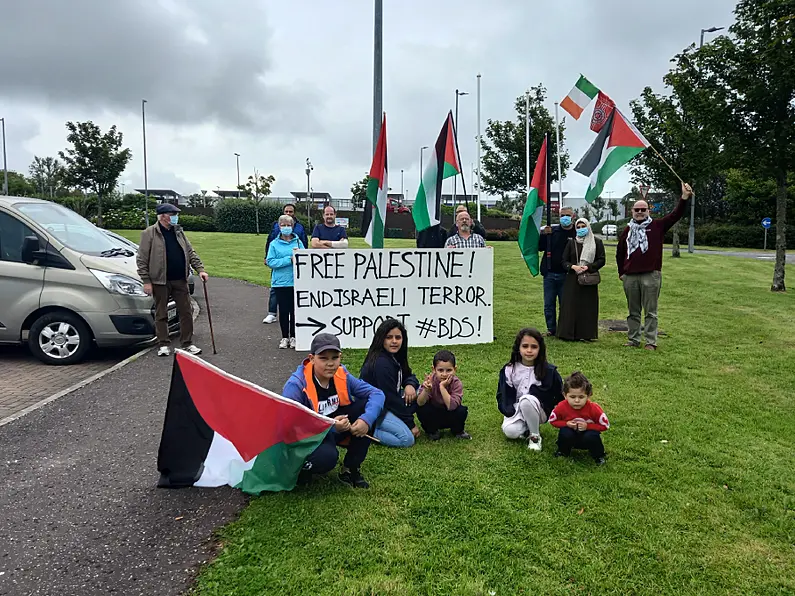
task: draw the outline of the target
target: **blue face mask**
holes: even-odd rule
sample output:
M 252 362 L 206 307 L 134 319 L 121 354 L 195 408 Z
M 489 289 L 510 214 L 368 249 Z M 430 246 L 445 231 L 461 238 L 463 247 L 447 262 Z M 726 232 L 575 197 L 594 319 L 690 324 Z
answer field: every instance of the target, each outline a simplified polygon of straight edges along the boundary
M 581 228 L 577 229 L 576 234 L 578 237 L 583 238 L 587 236 L 588 234 L 588 229 L 586 228 Z
M 280 231 L 282 235 L 289 236 L 292 234 L 293 230 L 294 229 L 290 226 L 280 226 Z
M 177 225 L 179 216 L 177 215 L 171 215 L 170 217 L 170 221 L 171 225 Z
M 560 221 L 561 225 L 565 227 L 567 227 L 571 225 L 572 221 L 572 217 L 570 216 L 561 216 Z

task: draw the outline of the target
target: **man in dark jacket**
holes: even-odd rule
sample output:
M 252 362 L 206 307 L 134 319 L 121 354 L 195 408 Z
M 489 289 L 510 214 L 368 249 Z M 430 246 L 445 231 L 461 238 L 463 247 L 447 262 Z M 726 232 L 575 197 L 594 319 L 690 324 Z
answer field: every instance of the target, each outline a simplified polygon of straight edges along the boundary
M 187 280 L 191 265 L 199 274 L 203 283 L 208 279 L 201 260 L 185 236 L 181 227 L 177 225 L 179 209 L 172 204 L 161 204 L 156 207 L 157 221 L 142 232 L 137 257 L 138 273 L 144 285 L 144 291 L 154 297 L 155 311 L 155 327 L 159 345 L 158 356 L 166 356 L 170 355 L 167 306 L 170 297 L 174 299 L 179 314 L 181 347 L 193 355 L 201 353 L 201 349 L 192 344 L 193 328 L 192 311 Z
M 620 279 L 622 280 L 629 310 L 627 347 L 639 347 L 641 340 L 641 311 L 646 312 L 644 329 L 646 342 L 645 349 L 656 350 L 658 321 L 657 312 L 661 283 L 661 275 L 664 235 L 685 213 L 687 202 L 693 194 L 691 187 L 683 182 L 681 199 L 672 213 L 658 219 L 651 219 L 648 202 L 642 200 L 636 202 L 633 206 L 632 218 L 619 239 L 616 254 L 616 260 Z
M 305 229 L 295 216 L 295 205 L 288 203 L 283 207 L 283 214 L 292 217 L 293 221 L 293 233 L 302 241 L 304 248 L 309 246 L 307 235 Z M 270 324 L 277 321 L 277 304 L 276 293 L 271 291 L 269 295 L 268 315 L 261 321 L 266 324 Z M 266 241 L 265 253 L 265 261 L 267 261 L 267 256 L 269 247 L 272 241 L 276 239 L 280 234 L 280 228 L 278 219 L 272 224 L 272 229 Z
M 564 206 L 560 208 L 560 225 L 549 226 L 543 227 L 539 242 L 538 251 L 543 253 L 540 270 L 543 277 L 544 311 L 547 328 L 546 336 L 555 336 L 557 328 L 557 307 L 562 301 L 564 284 L 567 273 L 563 266 L 563 253 L 569 239 L 574 238 L 576 234 L 574 222 L 574 212 L 572 208 Z
M 459 213 L 464 212 L 469 213 L 467 205 L 460 205 L 455 209 L 454 223 L 447 234 L 447 238 L 455 236 L 458 232 L 458 227 L 456 221 Z M 471 233 L 480 235 L 486 240 L 486 231 L 483 225 L 472 217 Z

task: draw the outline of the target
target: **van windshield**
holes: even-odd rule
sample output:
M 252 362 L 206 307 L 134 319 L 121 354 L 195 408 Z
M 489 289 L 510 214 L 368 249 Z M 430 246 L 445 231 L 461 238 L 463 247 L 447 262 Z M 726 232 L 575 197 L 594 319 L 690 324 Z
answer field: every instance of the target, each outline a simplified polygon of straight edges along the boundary
M 113 239 L 80 215 L 69 209 L 55 203 L 16 203 L 15 207 L 22 213 L 34 221 L 65 245 L 76 252 L 98 256 L 116 256 L 114 249 L 127 248 L 121 243 Z

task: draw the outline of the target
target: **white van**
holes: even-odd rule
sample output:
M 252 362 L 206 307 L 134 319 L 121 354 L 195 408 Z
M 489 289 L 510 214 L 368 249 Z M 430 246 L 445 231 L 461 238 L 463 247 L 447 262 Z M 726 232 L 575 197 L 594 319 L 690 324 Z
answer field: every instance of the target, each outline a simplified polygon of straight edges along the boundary
M 68 208 L 49 201 L 18 197 L 0 197 L 0 343 L 20 344 L 26 341 L 32 353 L 45 363 L 62 365 L 76 363 L 83 359 L 93 343 L 100 347 L 130 346 L 151 341 L 155 334 L 153 299 L 145 294 L 137 270 L 134 251 Z M 171 332 L 178 325 L 175 304 L 169 304 L 169 327 Z

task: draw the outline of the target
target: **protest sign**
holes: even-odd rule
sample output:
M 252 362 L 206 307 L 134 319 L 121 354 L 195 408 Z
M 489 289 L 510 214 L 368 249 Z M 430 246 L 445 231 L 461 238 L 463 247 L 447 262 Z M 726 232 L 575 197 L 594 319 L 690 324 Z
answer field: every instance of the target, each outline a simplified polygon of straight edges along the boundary
M 391 317 L 400 320 L 407 329 L 410 346 L 424 346 L 487 343 L 493 341 L 493 250 L 487 249 L 458 249 L 302 250 L 296 251 L 294 261 L 295 307 L 297 350 L 307 351 L 315 334 L 322 332 L 331 333 L 339 337 L 343 348 L 368 348 L 375 331 L 384 320 Z

